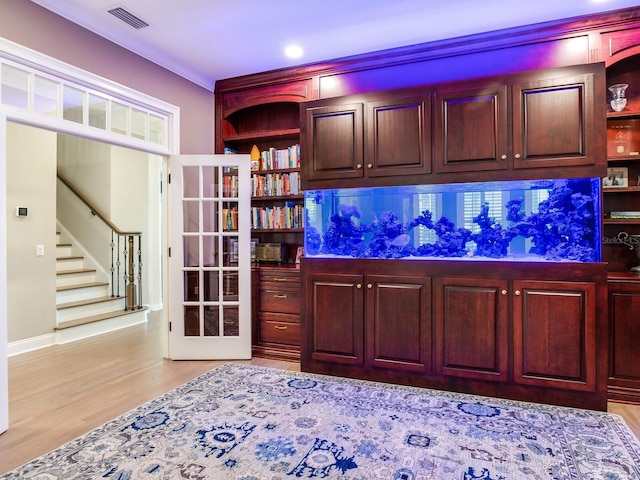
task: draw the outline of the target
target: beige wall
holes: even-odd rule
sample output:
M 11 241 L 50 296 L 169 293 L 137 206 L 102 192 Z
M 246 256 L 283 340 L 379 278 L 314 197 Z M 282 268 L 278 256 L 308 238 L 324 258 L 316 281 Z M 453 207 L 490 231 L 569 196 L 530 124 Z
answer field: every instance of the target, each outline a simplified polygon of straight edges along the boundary
M 30 1 L 24 0 L 0 0 L 0 36 L 9 40 L 68 63 L 179 107 L 181 119 L 181 154 L 206 154 L 214 152 L 214 97 L 213 93 L 136 55 L 125 49 L 68 21 Z
M 7 132 L 7 275 L 10 280 L 7 284 L 8 342 L 52 334 L 56 321 L 56 280 L 55 276 L 56 220 L 56 133 L 8 122 Z M 27 206 L 29 216 L 18 218 L 15 214 L 15 206 Z M 44 256 L 36 256 L 36 248 L 38 244 L 44 245 Z

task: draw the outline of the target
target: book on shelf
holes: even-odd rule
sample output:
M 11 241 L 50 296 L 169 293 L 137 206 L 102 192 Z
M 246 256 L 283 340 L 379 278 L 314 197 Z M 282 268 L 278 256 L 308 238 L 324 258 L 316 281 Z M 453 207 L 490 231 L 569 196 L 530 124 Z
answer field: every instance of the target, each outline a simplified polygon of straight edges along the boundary
M 233 198 L 238 198 L 238 179 L 237 175 L 227 175 L 223 177 L 223 193 L 222 191 L 224 197 Z
M 223 231 L 237 231 L 238 225 L 238 212 L 237 207 L 233 206 L 235 207 L 229 208 L 224 208 L 222 212 L 223 216 Z
M 260 170 L 286 169 L 295 168 L 300 168 L 300 144 L 296 144 L 284 149 L 270 148 L 261 152 L 261 159 Z
M 303 228 L 304 208 L 302 205 L 291 202 L 286 202 L 284 206 L 252 207 L 251 213 L 252 223 L 252 229 L 298 229 Z
M 613 219 L 640 219 L 640 211 L 616 211 L 614 212 L 610 212 L 609 218 Z
M 291 195 L 298 195 L 300 192 L 300 177 L 298 172 L 292 172 L 288 173 L 281 173 L 253 174 L 251 179 L 252 185 L 252 197 L 286 196 Z

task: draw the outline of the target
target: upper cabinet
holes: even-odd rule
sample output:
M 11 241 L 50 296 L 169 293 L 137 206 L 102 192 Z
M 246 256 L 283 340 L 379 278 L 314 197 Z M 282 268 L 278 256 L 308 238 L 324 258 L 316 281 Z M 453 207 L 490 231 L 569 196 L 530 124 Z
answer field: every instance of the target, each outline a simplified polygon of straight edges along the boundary
M 431 115 L 430 96 L 400 97 L 392 92 L 374 95 L 321 100 L 301 105 L 301 132 L 305 174 L 304 178 L 310 181 L 347 179 L 360 185 L 376 183 L 375 178 L 403 175 L 423 175 L 431 172 L 430 123 Z
M 509 155 L 513 157 L 513 169 L 540 168 L 561 168 L 594 165 L 604 165 L 603 156 L 605 149 L 603 132 L 605 128 L 604 116 L 605 108 L 605 73 L 603 64 L 591 64 L 591 65 L 544 71 L 517 77 L 511 87 L 512 111 L 512 150 Z
M 605 150 L 604 133 L 606 126 L 605 72 L 603 63 L 598 63 L 442 84 L 391 92 L 335 98 L 303 103 L 301 107 L 301 147 L 305 172 L 303 188 L 358 187 L 418 183 L 434 183 L 560 177 L 580 177 L 603 176 L 605 169 Z M 572 167 L 570 175 L 565 167 Z
M 508 89 L 506 85 L 500 84 L 490 85 L 485 81 L 470 85 L 455 85 L 443 87 L 441 91 L 435 92 L 434 111 L 434 168 L 437 173 L 468 172 L 474 170 L 503 170 L 507 168 L 509 155 L 508 120 Z

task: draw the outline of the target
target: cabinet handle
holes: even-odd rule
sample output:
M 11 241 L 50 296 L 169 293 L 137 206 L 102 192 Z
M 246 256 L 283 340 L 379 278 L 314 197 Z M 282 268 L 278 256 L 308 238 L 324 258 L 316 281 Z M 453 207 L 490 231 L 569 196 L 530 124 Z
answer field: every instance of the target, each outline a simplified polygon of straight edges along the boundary
M 363 288 L 362 287 L 362 286 L 359 282 L 357 285 L 356 283 L 356 288 L 359 289 Z
M 285 326 L 281 326 L 277 325 L 274 327 L 278 330 L 287 330 L 287 327 Z
M 361 164 L 357 164 L 356 167 L 357 169 L 361 169 L 362 167 L 362 165 Z
M 515 158 L 517 159 L 521 158 L 521 155 L 519 154 L 515 154 Z
M 368 168 L 370 169 L 374 166 L 372 164 L 368 164 L 367 167 Z
M 285 278 L 279 278 L 275 277 L 277 278 L 273 278 L 273 281 L 278 282 L 285 282 L 288 280 Z
M 508 292 L 508 291 L 503 289 L 501 292 L 502 295 L 506 295 Z
M 372 289 L 373 286 L 370 282 L 368 285 L 367 283 L 367 288 L 370 289 Z
M 502 155 L 501 158 L 502 160 L 506 160 L 507 159 L 507 155 Z
M 520 296 L 521 295 L 521 291 L 519 290 L 517 290 L 514 292 L 516 296 Z
M 285 299 L 287 298 L 287 295 L 279 294 L 274 294 L 274 298 Z

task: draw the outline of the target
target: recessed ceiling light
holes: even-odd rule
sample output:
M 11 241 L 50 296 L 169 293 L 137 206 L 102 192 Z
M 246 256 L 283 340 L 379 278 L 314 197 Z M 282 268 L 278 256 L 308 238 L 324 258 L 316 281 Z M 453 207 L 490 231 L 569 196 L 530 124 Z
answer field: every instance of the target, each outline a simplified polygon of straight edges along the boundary
M 301 47 L 297 45 L 290 45 L 285 48 L 285 55 L 290 58 L 298 58 L 302 56 L 303 55 L 303 51 Z

